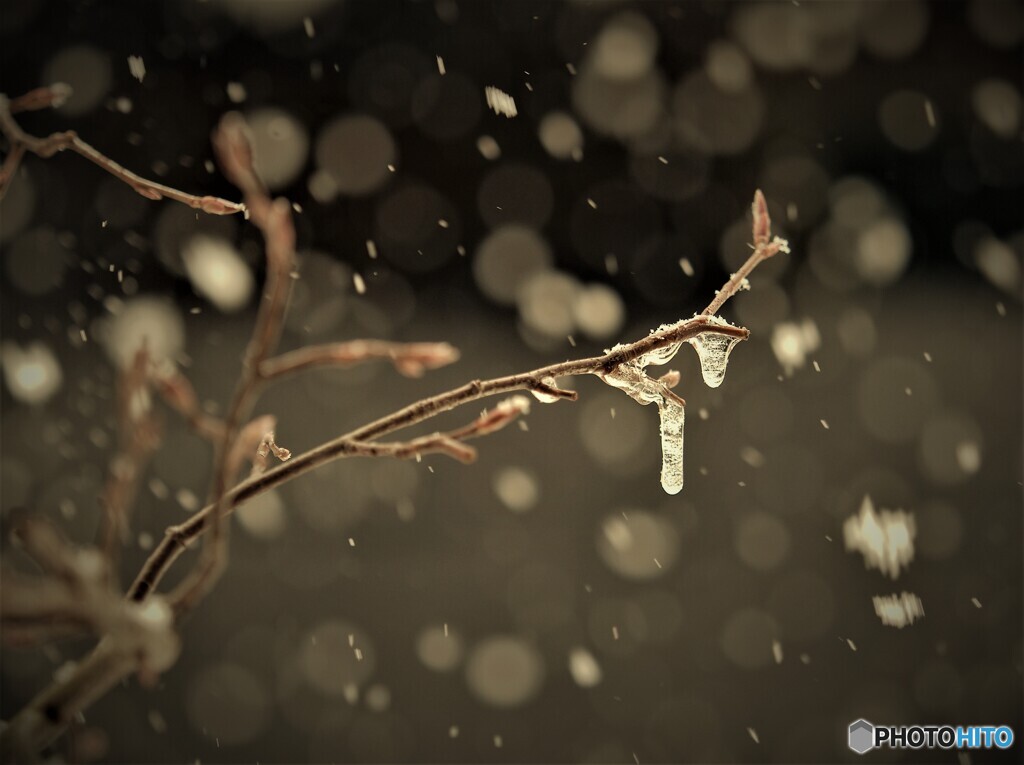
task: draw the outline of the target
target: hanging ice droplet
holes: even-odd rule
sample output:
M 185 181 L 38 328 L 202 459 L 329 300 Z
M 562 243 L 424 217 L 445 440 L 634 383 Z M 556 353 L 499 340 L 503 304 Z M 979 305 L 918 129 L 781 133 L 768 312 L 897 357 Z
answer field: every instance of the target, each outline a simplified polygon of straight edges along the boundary
M 740 338 L 732 337 L 716 333 L 705 332 L 696 336 L 689 341 L 698 353 L 704 382 L 710 387 L 715 388 L 719 387 L 724 380 L 729 356 L 734 346 L 739 342 Z
M 679 402 L 666 397 L 659 405 L 662 452 L 663 459 L 661 477 L 661 484 L 666 493 L 673 495 L 680 492 L 684 483 L 683 466 L 683 437 L 685 409 Z
M 543 391 L 531 390 L 530 392 L 540 403 L 553 403 L 558 401 L 559 397 L 556 395 L 550 394 Z M 555 388 L 557 387 L 555 378 L 547 377 L 541 381 L 546 385 Z

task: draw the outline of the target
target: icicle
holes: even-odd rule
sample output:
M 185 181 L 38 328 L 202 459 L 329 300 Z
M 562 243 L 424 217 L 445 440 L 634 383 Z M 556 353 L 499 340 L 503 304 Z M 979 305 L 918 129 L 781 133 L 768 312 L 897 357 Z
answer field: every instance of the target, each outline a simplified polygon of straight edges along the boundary
M 710 332 L 703 332 L 689 341 L 698 353 L 703 377 L 705 384 L 713 388 L 719 387 L 724 380 L 729 356 L 733 347 L 739 342 L 738 338 Z
M 661 477 L 661 484 L 666 493 L 673 495 L 680 492 L 684 483 L 683 466 L 683 445 L 685 408 L 675 400 L 665 397 L 659 405 L 662 452 L 663 459 Z

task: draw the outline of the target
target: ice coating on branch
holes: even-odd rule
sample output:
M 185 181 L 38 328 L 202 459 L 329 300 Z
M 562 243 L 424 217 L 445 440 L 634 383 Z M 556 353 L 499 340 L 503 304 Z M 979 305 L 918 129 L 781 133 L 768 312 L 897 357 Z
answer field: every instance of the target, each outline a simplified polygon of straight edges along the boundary
M 739 338 L 714 333 L 706 332 L 696 336 L 689 341 L 697 352 L 700 362 L 703 379 L 706 385 L 712 388 L 718 388 L 724 380 L 729 356 L 734 346 L 739 342 Z
M 634 362 L 628 362 L 618 366 L 611 372 L 601 376 L 606 383 L 623 391 L 637 402 L 643 405 L 659 402 L 664 398 L 665 386 L 647 375 L 641 367 Z
M 620 364 L 611 372 L 601 376 L 606 383 L 621 390 L 643 406 L 653 403 L 658 405 L 661 422 L 662 462 L 661 484 L 668 494 L 677 494 L 683 487 L 683 442 L 684 408 L 682 401 L 669 390 L 665 384 L 648 376 L 637 361 Z
M 677 494 L 683 487 L 683 438 L 685 402 L 669 389 L 678 382 L 678 373 L 670 372 L 656 379 L 648 375 L 645 367 L 666 364 L 676 355 L 682 345 L 682 341 L 648 351 L 635 359 L 621 363 L 610 371 L 599 375 L 605 383 L 622 391 L 642 405 L 654 403 L 658 405 L 661 423 L 660 429 L 663 458 L 661 480 L 664 490 L 670 494 Z M 729 356 L 733 347 L 741 338 L 721 334 L 712 329 L 701 333 L 689 340 L 698 353 L 704 381 L 711 388 L 719 387 L 724 379 Z M 711 325 L 733 327 L 728 322 L 717 316 L 701 316 Z M 680 327 L 689 319 L 673 324 L 664 324 L 651 333 L 663 333 Z M 612 354 L 626 346 L 618 345 L 605 351 Z
M 534 389 L 530 391 L 536 400 L 542 403 L 553 403 L 559 401 L 559 396 L 555 395 L 539 390 Z M 556 380 L 551 377 L 542 378 L 542 382 L 552 388 L 557 388 Z
M 683 486 L 683 440 L 685 407 L 674 398 L 665 397 L 659 405 L 661 438 L 663 459 L 661 475 L 661 484 L 666 493 L 675 495 L 680 492 Z

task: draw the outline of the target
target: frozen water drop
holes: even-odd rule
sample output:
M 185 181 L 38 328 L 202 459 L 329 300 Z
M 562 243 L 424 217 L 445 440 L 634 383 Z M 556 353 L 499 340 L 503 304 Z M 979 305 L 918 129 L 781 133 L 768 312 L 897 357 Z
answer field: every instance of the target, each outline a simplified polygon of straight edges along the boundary
M 661 426 L 662 455 L 663 459 L 661 478 L 661 484 L 666 493 L 674 495 L 680 492 L 683 486 L 683 436 L 685 409 L 679 402 L 665 397 L 659 407 Z
M 531 390 L 530 392 L 540 403 L 553 403 L 559 401 L 559 396 L 542 391 L 536 390 Z M 556 380 L 550 376 L 541 381 L 552 388 L 557 388 Z
M 703 378 L 706 385 L 713 388 L 719 387 L 724 380 L 729 356 L 734 346 L 739 342 L 739 338 L 708 332 L 697 335 L 689 341 L 698 353 Z

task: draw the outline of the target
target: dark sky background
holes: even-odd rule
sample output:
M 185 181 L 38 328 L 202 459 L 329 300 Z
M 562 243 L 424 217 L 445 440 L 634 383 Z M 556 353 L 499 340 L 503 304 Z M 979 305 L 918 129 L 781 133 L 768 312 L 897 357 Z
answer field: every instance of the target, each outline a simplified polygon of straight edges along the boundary
M 65 761 L 162 762 L 848 762 L 848 723 L 1008 724 L 1024 736 L 1022 629 L 1022 99 L 1024 5 L 1007 0 L 798 3 L 373 1 L 5 2 L 0 10 L 0 91 L 12 96 L 58 79 L 76 90 L 62 109 L 18 116 L 33 134 L 70 128 L 127 168 L 188 192 L 239 198 L 211 164 L 210 132 L 225 111 L 238 108 L 251 122 L 260 170 L 271 189 L 295 202 L 301 265 L 282 347 L 363 337 L 450 341 L 463 352 L 459 363 L 411 381 L 382 365 L 307 373 L 271 387 L 258 410 L 278 416 L 277 440 L 297 453 L 416 399 L 465 382 L 595 353 L 700 310 L 748 253 L 750 197 L 763 188 L 778 232 L 793 248 L 759 270 L 723 315 L 751 329 L 718 389 L 703 386 L 696 354 L 684 349 L 674 361 L 687 405 L 685 488 L 673 497 L 661 491 L 657 413 L 595 380 L 573 379 L 580 401 L 534 406 L 525 431 L 514 427 L 479 442 L 480 460 L 468 468 L 448 460 L 338 462 L 283 487 L 238 513 L 228 573 L 182 628 L 185 652 L 156 689 L 116 688 L 54 750 Z M 3 515 L 26 508 L 51 517 L 83 545 L 96 536 L 98 495 L 112 450 L 114 367 L 143 336 L 185 369 L 211 412 L 227 400 L 254 314 L 253 285 L 262 278 L 259 233 L 240 219 L 206 217 L 174 202 L 149 202 L 80 157 L 28 158 L 0 209 Z M 209 448 L 168 413 L 163 446 L 144 478 L 121 574 L 128 583 L 165 526 L 181 521 L 208 489 Z M 850 546 L 849 527 L 868 497 L 877 513 L 901 511 L 915 530 L 910 558 L 894 580 Z M 0 653 L 0 717 L 8 718 L 86 643 Z M 920 599 L 925 616 L 901 629 L 883 623 L 871 599 L 906 592 Z M 871 753 L 864 760 L 952 762 L 953 752 Z M 516 115 L 495 114 L 485 100 L 489 85 L 514 98 Z M 973 752 L 970 761 L 1020 760 L 1020 743 L 1009 753 Z M 472 406 L 440 422 L 459 425 L 477 413 Z M 5 542 L 4 563 L 26 565 Z

